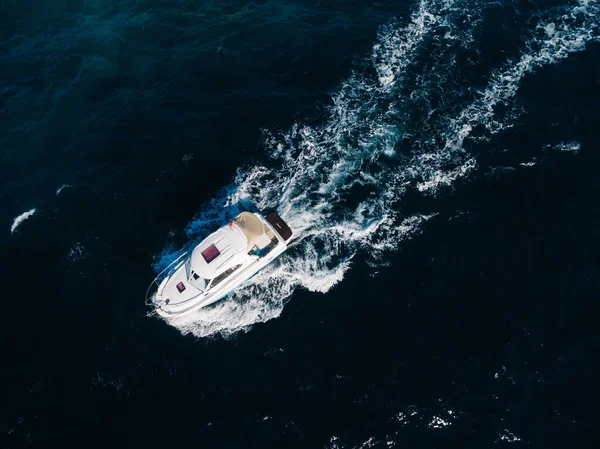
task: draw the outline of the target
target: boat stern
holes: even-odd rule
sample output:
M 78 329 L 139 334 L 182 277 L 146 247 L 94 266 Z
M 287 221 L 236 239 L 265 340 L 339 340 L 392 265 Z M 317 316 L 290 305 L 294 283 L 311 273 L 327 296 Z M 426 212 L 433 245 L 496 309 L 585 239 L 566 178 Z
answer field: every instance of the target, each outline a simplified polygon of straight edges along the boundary
M 271 212 L 265 216 L 265 218 L 272 228 L 282 239 L 282 240 L 287 242 L 292 236 L 293 232 L 284 220 L 275 212 Z

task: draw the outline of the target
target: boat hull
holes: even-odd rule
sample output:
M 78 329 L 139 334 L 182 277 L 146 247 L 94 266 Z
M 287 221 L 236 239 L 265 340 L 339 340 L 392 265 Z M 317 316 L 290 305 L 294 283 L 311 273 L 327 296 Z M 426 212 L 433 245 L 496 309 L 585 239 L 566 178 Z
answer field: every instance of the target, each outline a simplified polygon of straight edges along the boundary
M 226 291 L 222 293 L 216 293 L 213 295 L 199 295 L 190 301 L 189 307 L 183 308 L 180 310 L 169 310 L 158 305 L 156 306 L 155 311 L 158 315 L 164 318 L 169 318 L 182 317 L 200 309 L 206 307 L 226 298 L 229 295 L 242 286 L 253 277 L 282 254 L 284 253 L 287 248 L 285 248 L 274 256 L 265 264 L 245 277 L 244 279 L 232 286 Z
M 156 289 L 155 293 L 151 294 L 152 284 L 146 296 L 146 301 L 159 316 L 166 318 L 180 317 L 222 300 L 271 263 L 287 249 L 287 242 L 292 235 L 292 231 L 279 215 L 273 212 L 265 216 L 243 212 L 228 225 L 223 227 L 203 240 L 189 255 L 185 253 L 180 256 L 153 281 Z

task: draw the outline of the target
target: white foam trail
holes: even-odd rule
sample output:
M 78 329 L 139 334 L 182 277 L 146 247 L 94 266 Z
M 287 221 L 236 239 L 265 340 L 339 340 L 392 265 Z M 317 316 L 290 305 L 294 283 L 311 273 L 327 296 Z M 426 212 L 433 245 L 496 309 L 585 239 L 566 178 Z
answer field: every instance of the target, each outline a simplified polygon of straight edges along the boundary
M 474 158 L 468 158 L 464 164 L 448 171 L 439 168 L 429 169 L 430 173 L 428 178 L 418 183 L 417 186 L 418 190 L 422 192 L 427 191 L 434 191 L 441 186 L 449 186 L 455 182 L 458 178 L 465 177 L 469 171 L 473 170 L 477 165 Z M 445 161 L 446 157 L 439 158 Z M 436 162 L 434 165 L 442 165 Z
M 425 177 L 419 184 L 419 190 L 435 192 L 440 185 L 447 185 L 464 176 L 477 165 L 475 161 L 464 151 L 463 144 L 475 127 L 483 127 L 491 135 L 512 126 L 514 117 L 503 118 L 497 116 L 496 107 L 501 104 L 507 104 L 517 93 L 521 82 L 526 76 L 542 66 L 553 64 L 568 57 L 571 53 L 584 50 L 589 42 L 598 40 L 598 16 L 600 8 L 596 2 L 580 0 L 577 5 L 566 9 L 563 15 L 551 21 L 540 22 L 536 28 L 536 34 L 526 45 L 527 49 L 522 54 L 519 60 L 507 63 L 504 68 L 494 72 L 487 87 L 479 94 L 479 98 L 462 111 L 457 118 L 451 121 L 445 134 L 444 151 L 434 151 L 416 156 L 413 170 L 421 172 Z
M 260 209 L 276 208 L 295 232 L 288 252 L 224 301 L 169 322 L 183 332 L 202 337 L 216 334 L 231 335 L 255 323 L 267 321 L 280 315 L 287 300 L 298 287 L 317 292 L 326 292 L 342 279 L 359 252 L 372 267 L 384 264 L 385 254 L 396 249 L 401 241 L 415 234 L 431 216 L 419 215 L 404 216 L 399 206 L 406 190 L 413 187 L 424 192 L 434 192 L 441 186 L 447 186 L 468 175 L 477 165 L 476 160 L 464 150 L 463 144 L 475 127 L 483 127 L 491 134 L 510 125 L 510 118 L 497 117 L 494 107 L 514 97 L 523 78 L 537 67 L 555 62 L 585 47 L 585 42 L 595 38 L 596 25 L 590 16 L 598 7 L 581 2 L 553 22 L 543 22 L 519 59 L 492 73 L 489 84 L 476 99 L 453 118 L 442 117 L 441 126 L 421 126 L 423 135 L 411 137 L 411 141 L 420 144 L 407 155 L 398 154 L 397 147 L 405 137 L 399 116 L 413 101 L 427 95 L 442 73 L 451 78 L 448 66 L 452 61 L 451 54 L 438 58 L 417 83 L 425 90 L 412 89 L 414 95 L 405 98 L 398 94 L 406 80 L 407 71 L 417 51 L 428 46 L 428 35 L 435 37 L 441 51 L 452 52 L 457 39 L 451 21 L 459 22 L 474 12 L 452 7 L 452 2 L 420 1 L 408 25 L 402 28 L 387 25 L 380 32 L 372 56 L 376 77 L 355 73 L 334 92 L 327 119 L 319 126 L 294 126 L 287 132 L 278 134 L 265 131 L 264 142 L 276 168 L 261 166 L 240 169 L 233 183 L 202 208 L 198 216 L 187 228 L 190 246 L 224 223 L 248 202 Z M 180 253 L 166 248 L 157 269 L 174 259 Z M 462 35 L 470 35 L 470 30 L 461 30 Z M 454 94 L 448 91 L 448 104 Z
M 536 28 L 536 35 L 527 45 L 527 49 L 516 63 L 509 63 L 502 69 L 493 73 L 490 82 L 484 91 L 480 93 L 480 98 L 463 111 L 453 123 L 454 133 L 447 139 L 445 144 L 446 148 L 453 150 L 462 150 L 462 145 L 466 137 L 470 136 L 475 125 L 482 125 L 491 133 L 496 133 L 512 125 L 509 121 L 498 121 L 495 109 L 497 105 L 505 103 L 516 95 L 521 82 L 524 77 L 542 66 L 553 64 L 567 57 L 572 53 L 584 50 L 588 42 L 598 40 L 598 20 L 597 16 L 600 11 L 597 3 L 584 0 L 580 0 L 577 6 L 569 9 L 563 15 L 552 22 L 548 21 L 541 22 Z
M 391 23 L 381 27 L 378 34 L 378 41 L 373 48 L 373 61 L 378 74 L 378 79 L 382 86 L 387 87 L 393 85 L 398 77 L 403 73 L 412 61 L 414 53 L 418 50 L 424 38 L 436 27 L 447 25 L 445 15 L 454 2 L 452 0 L 443 2 L 427 0 L 421 0 L 417 8 L 411 16 L 411 22 L 404 28 L 398 29 L 396 23 Z
M 24 221 L 30 217 L 36 212 L 36 208 L 35 208 L 23 213 L 15 218 L 11 227 L 11 234 L 13 234 L 20 224 Z

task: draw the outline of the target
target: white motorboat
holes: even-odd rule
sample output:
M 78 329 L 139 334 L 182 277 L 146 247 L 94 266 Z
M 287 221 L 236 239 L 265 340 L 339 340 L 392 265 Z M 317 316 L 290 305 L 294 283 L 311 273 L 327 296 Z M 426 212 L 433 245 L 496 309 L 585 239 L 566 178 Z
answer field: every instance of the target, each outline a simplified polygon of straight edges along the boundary
M 275 212 L 263 216 L 257 213 L 243 212 L 226 225 L 209 236 L 193 249 L 191 254 L 184 253 L 159 274 L 148 289 L 146 300 L 161 317 L 173 317 L 180 316 L 213 303 L 223 298 L 245 282 L 287 249 L 287 242 L 292 235 L 291 229 Z

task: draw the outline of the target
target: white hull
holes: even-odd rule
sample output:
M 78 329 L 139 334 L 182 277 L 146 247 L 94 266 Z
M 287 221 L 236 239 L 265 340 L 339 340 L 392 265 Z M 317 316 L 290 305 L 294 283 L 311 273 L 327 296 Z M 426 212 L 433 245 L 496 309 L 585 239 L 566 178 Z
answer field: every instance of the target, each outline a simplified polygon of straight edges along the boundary
M 221 300 L 256 274 L 280 255 L 287 249 L 286 241 L 291 235 L 291 231 L 277 214 L 269 214 L 266 218 L 258 214 L 243 213 L 234 219 L 229 226 L 224 226 L 206 239 L 195 248 L 191 255 L 187 253 L 181 256 L 156 278 L 153 284 L 159 286 L 154 294 L 150 294 L 151 286 L 147 297 L 157 314 L 166 318 L 183 316 Z M 255 228 L 248 231 L 248 223 Z

